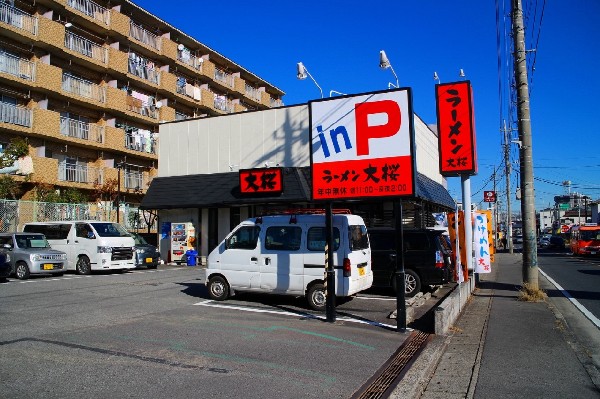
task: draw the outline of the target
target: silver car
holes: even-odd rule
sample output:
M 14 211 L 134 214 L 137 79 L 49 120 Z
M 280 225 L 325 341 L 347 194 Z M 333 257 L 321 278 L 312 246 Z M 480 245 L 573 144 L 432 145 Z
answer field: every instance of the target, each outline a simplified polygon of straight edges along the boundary
M 11 273 L 20 279 L 27 279 L 31 274 L 48 273 L 56 275 L 61 275 L 64 273 L 67 259 L 66 253 L 51 248 L 46 238 L 43 234 L 35 233 L 14 233 L 0 233 L 0 251 L 10 256 Z

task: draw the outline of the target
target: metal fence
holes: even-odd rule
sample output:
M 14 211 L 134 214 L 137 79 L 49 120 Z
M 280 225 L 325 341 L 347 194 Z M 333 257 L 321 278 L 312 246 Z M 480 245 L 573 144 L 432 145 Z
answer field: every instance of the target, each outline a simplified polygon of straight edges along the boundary
M 108 59 L 108 49 L 101 46 L 97 44 L 92 41 L 67 31 L 65 34 L 65 47 L 69 49 L 77 52 L 103 63 L 107 63 Z
M 92 220 L 117 222 L 117 207 L 111 202 L 103 202 L 83 204 L 55 203 L 33 201 L 13 200 L 0 199 L 0 232 L 22 231 L 24 223 L 47 221 Z M 119 208 L 119 222 L 130 231 L 157 232 L 157 222 L 153 219 L 148 211 L 143 211 L 128 204 L 122 204 Z M 150 224 L 146 222 L 153 220 Z
M 37 36 L 38 21 L 37 17 L 35 17 L 9 5 L 5 3 L 0 3 L 0 21 L 8 24 L 12 26 L 29 32 Z
M 131 21 L 130 24 L 130 36 L 139 41 L 149 46 L 154 48 L 159 51 L 161 50 L 161 37 L 154 34 L 140 26 Z
M 106 100 L 106 88 L 93 83 L 69 74 L 63 72 L 62 83 L 62 89 L 66 91 L 77 95 L 95 100 L 104 103 Z

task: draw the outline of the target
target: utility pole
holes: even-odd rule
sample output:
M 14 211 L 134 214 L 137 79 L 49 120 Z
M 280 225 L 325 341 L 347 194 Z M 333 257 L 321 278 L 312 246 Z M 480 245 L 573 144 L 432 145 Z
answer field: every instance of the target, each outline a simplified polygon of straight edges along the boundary
M 523 228 L 523 282 L 528 283 L 531 289 L 539 289 L 536 235 L 536 225 L 534 199 L 532 148 L 532 141 L 527 68 L 525 42 L 525 30 L 523 20 L 522 0 L 513 0 L 513 35 L 515 52 L 514 57 L 515 76 L 517 92 L 517 109 L 520 146 L 520 176 L 522 197 L 521 202 L 521 208 Z
M 511 171 L 510 156 L 510 143 L 508 131 L 506 125 L 506 121 L 504 121 L 504 143 L 505 141 L 504 150 L 505 171 L 506 185 L 506 190 L 507 212 L 507 222 L 506 227 L 507 231 L 506 236 L 507 244 L 509 249 L 509 253 L 513 254 L 512 227 L 512 216 L 511 203 L 510 180 Z

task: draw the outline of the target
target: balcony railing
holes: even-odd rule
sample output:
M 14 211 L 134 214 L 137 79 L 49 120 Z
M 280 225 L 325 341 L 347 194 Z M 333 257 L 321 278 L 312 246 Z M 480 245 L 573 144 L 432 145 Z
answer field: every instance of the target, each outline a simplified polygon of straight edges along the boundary
M 0 6 L 0 22 L 3 22 L 17 28 L 22 29 L 33 34 L 33 35 L 37 35 L 38 22 L 37 18 L 5 3 L 1 3 Z
M 86 165 L 77 165 L 64 161 L 59 163 L 58 168 L 58 179 L 61 181 L 84 183 L 92 183 L 103 184 L 103 170 L 95 167 L 90 167 Z
M 149 46 L 154 48 L 159 51 L 161 50 L 161 37 L 154 34 L 140 26 L 131 21 L 130 24 L 130 36 L 135 39 Z
M 143 190 L 147 187 L 146 182 L 147 179 L 144 179 L 144 175 L 140 172 L 136 172 L 126 171 L 124 174 L 124 186 L 126 189 Z
M 182 62 L 202 72 L 203 59 L 192 54 L 189 50 L 184 48 L 183 50 L 178 50 L 177 55 L 177 59 Z
M 35 80 L 35 63 L 15 56 L 10 54 L 0 52 L 0 72 L 4 72 L 23 79 L 33 81 Z
M 86 0 L 67 0 L 67 5 L 72 8 L 85 14 L 90 17 L 99 21 L 107 25 L 110 25 L 110 14 L 109 10 L 97 4 L 92 1 Z
M 224 96 L 215 94 L 214 99 L 214 107 L 219 110 L 229 113 L 233 113 L 234 112 L 234 108 L 233 103 Z
M 0 102 L 0 122 L 18 125 L 27 127 L 31 127 L 32 115 L 32 110 L 27 108 L 6 103 Z
M 131 150 L 142 152 L 155 154 L 157 146 L 157 141 L 150 132 L 146 131 L 139 131 L 129 134 L 125 134 L 125 147 Z
M 158 110 L 154 104 L 150 104 L 142 101 L 131 96 L 127 96 L 127 110 L 137 113 L 141 115 L 146 116 L 153 118 L 158 119 L 159 115 Z
M 233 87 L 234 83 L 233 75 L 229 74 L 224 71 L 217 68 L 215 68 L 215 80 L 220 82 L 230 87 Z
M 88 39 L 76 35 L 71 32 L 67 31 L 65 34 L 65 47 L 69 49 L 106 64 L 108 60 L 108 52 L 107 48 L 105 48 L 95 43 Z
M 77 95 L 95 100 L 102 103 L 106 102 L 106 88 L 98 85 L 83 79 L 64 73 L 62 79 L 62 89 L 66 91 Z
M 60 132 L 65 136 L 88 140 L 100 143 L 104 143 L 104 127 L 94 124 L 76 120 L 71 118 L 61 117 L 60 120 Z
M 245 87 L 245 91 L 247 96 L 258 102 L 262 101 L 261 100 L 261 92 L 256 88 L 250 85 L 246 84 Z

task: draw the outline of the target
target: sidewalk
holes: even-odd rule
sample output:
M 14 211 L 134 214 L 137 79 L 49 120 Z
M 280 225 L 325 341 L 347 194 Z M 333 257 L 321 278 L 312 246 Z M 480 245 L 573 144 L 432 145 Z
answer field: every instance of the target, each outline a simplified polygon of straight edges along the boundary
M 481 276 L 478 287 L 447 336 L 437 336 L 416 362 L 407 375 L 394 391 L 391 398 L 412 397 L 425 399 L 446 398 L 600 398 L 600 391 L 578 358 L 569 341 L 570 336 L 547 302 L 530 303 L 517 300 L 519 287 L 522 283 L 522 254 L 499 253 L 496 257 L 492 273 Z M 554 287 L 540 274 L 540 287 L 546 290 Z

